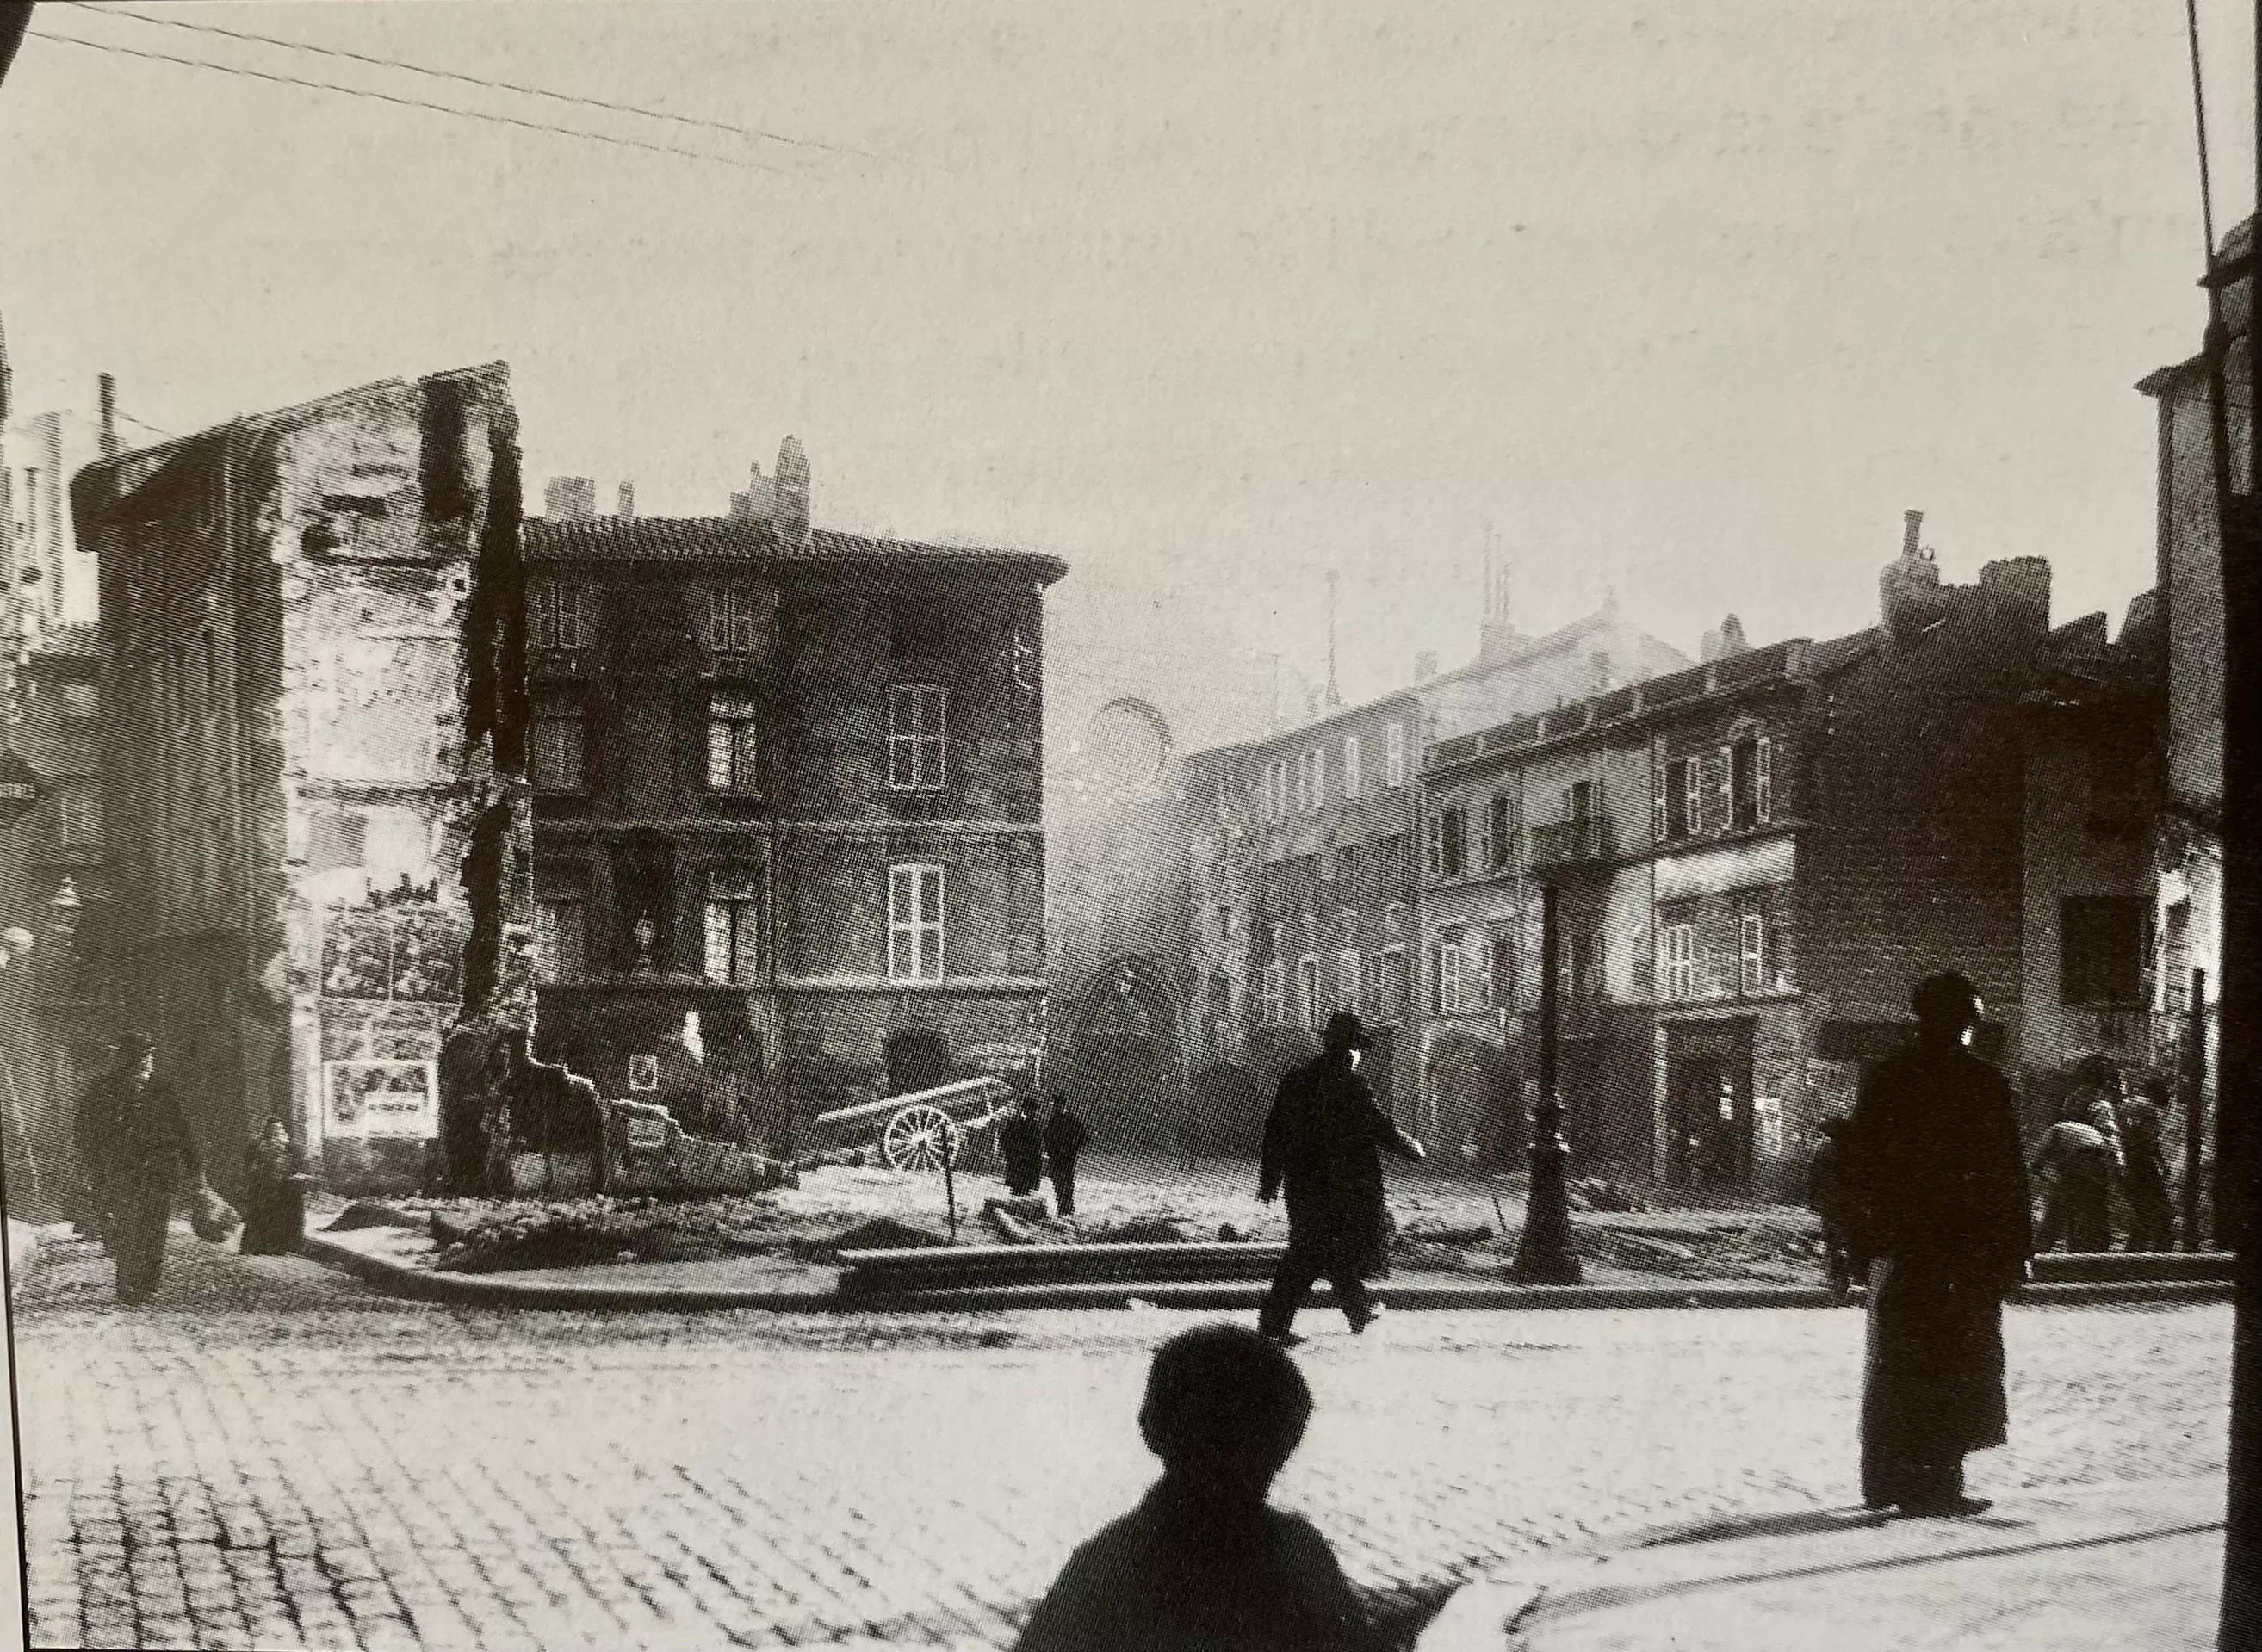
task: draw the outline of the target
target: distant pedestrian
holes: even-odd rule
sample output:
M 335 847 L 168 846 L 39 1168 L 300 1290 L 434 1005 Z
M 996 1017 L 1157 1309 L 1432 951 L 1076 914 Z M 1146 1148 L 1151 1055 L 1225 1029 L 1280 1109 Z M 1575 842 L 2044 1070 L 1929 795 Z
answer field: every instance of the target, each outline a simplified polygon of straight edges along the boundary
M 1823 1117 L 1819 1126 L 1822 1138 L 1811 1160 L 1808 1181 L 1808 1205 L 1819 1220 L 1825 1257 L 1826 1280 L 1833 1296 L 1842 1300 L 1850 1294 L 1851 1275 L 1841 1173 L 1841 1140 L 1847 1120 L 1841 1116 Z
M 1211 1325 L 1182 1333 L 1163 1345 L 1153 1360 L 1138 1419 L 1142 1437 L 1164 1469 L 1136 1509 L 1104 1528 L 1076 1551 L 1029 1619 L 1016 1652 L 1351 1652 L 1380 1642 L 1325 1538 L 1304 1519 L 1269 1506 L 1269 1486 L 1300 1442 L 1312 1407 L 1310 1390 L 1292 1360 L 1266 1340 L 1237 1326 Z
M 1054 1192 L 1055 1214 L 1064 1216 L 1075 1214 L 1077 1164 L 1081 1152 L 1089 1142 L 1090 1133 L 1083 1120 L 1070 1110 L 1066 1094 L 1056 1091 L 1052 1095 L 1053 1110 L 1043 1128 L 1043 1148 L 1048 1173 Z
M 1018 1198 L 1036 1194 L 1042 1178 L 1045 1142 L 1038 1097 L 1033 1093 L 1025 1095 L 998 1130 L 998 1149 L 1004 1163 L 1004 1177 L 1009 1194 Z
M 78 1124 L 93 1205 L 115 1263 L 117 1300 L 126 1306 L 148 1302 L 160 1283 L 177 1164 L 184 1167 L 197 1189 L 204 1191 L 203 1165 L 197 1143 L 170 1081 L 157 1073 L 154 1044 L 146 1035 L 129 1031 L 118 1039 L 118 1064 L 92 1081 L 82 1101 Z
M 1399 1131 L 1380 1107 L 1358 1067 L 1369 1041 L 1358 1016 L 1342 1010 L 1325 1024 L 1322 1053 L 1284 1075 L 1264 1128 L 1258 1197 L 1268 1204 L 1285 1187 L 1290 1230 L 1289 1243 L 1260 1309 L 1259 1330 L 1284 1346 L 1295 1346 L 1293 1322 L 1314 1282 L 1326 1277 L 1355 1334 L 1365 1330 L 1375 1313 L 1364 1282 L 1381 1272 L 1387 1262 L 1387 1224 L 1380 1152 L 1384 1149 L 1417 1162 L 1426 1155 L 1422 1146 Z
M 2138 1095 L 2125 1102 L 2122 1111 L 2123 1189 L 2131 1214 L 2126 1248 L 2132 1252 L 2169 1252 L 2175 1247 L 2173 1204 L 2170 1191 L 2170 1168 L 2163 1134 L 2172 1104 L 2165 1084 L 2153 1078 L 2141 1084 Z
M 2078 1092 L 2061 1103 L 2061 1118 L 2046 1132 L 2031 1161 L 2030 1170 L 2043 1189 L 2044 1216 L 2037 1240 L 2037 1249 L 2048 1253 L 2063 1242 L 2070 1252 L 2093 1253 L 2112 1248 L 2111 1201 L 2116 1152 L 2114 1143 L 2091 1121 L 2089 1105 Z
M 2005 1443 L 2008 1433 L 2000 1304 L 2029 1271 L 2031 1211 L 2014 1103 L 2005 1075 L 1967 1047 L 1984 1008 L 1969 978 L 1950 971 L 1920 981 L 1912 998 L 1919 1028 L 1911 1045 L 1869 1072 L 1841 1141 L 1841 1179 L 1854 1267 L 1868 1269 L 1870 1327 L 1862 1418 L 1862 1480 L 1865 1504 L 1921 1515 L 1977 1513 L 1990 1505 L 1964 1494 L 1965 1454 Z
M 243 1227 L 237 1249 L 243 1254 L 293 1254 L 304 1231 L 306 1190 L 313 1184 L 283 1119 L 270 1116 L 247 1151 Z

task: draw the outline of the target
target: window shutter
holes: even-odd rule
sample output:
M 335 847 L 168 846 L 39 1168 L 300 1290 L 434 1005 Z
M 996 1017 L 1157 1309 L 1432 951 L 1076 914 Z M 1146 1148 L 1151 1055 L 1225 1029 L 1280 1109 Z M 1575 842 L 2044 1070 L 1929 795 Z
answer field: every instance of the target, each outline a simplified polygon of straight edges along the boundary
M 1661 843 L 1667 840 L 1668 823 L 1668 765 L 1653 758 L 1653 834 L 1654 842 Z
M 1343 746 L 1342 765 L 1342 792 L 1346 800 L 1358 797 L 1361 784 L 1359 737 L 1356 735 L 1345 736 Z
M 1686 759 L 1679 765 L 1682 772 L 1682 792 L 1684 812 L 1683 831 L 1692 836 L 1701 832 L 1704 815 L 1703 775 L 1704 764 L 1701 757 Z
M 1755 803 L 1757 820 L 1762 823 L 1769 822 L 1772 816 L 1771 798 L 1771 740 L 1763 736 L 1756 742 L 1755 767 Z

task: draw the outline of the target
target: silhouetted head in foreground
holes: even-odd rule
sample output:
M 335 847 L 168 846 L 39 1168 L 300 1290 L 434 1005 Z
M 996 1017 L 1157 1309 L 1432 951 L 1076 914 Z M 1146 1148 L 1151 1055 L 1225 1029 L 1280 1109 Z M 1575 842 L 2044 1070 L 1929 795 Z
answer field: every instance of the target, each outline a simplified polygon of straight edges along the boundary
M 1915 985 L 1911 1001 L 1917 1022 L 1920 1042 L 1934 1046 L 1968 1045 L 1972 1031 L 1983 1017 L 1984 1005 L 1972 981 L 1961 972 L 1943 971 L 1927 977 Z
M 1300 1372 L 1281 1347 L 1244 1327 L 1221 1325 L 1199 1328 L 1173 1338 L 1156 1352 L 1138 1419 L 1142 1437 L 1174 1482 L 1258 1503 L 1300 1441 L 1312 1409 L 1311 1393 Z

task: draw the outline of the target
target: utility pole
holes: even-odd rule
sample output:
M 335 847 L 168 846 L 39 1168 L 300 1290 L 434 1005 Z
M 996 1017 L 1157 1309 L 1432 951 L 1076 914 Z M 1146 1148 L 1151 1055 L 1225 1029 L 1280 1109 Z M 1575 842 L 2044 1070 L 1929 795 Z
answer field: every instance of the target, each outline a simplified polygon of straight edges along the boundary
M 1323 700 L 1324 707 L 1330 712 L 1340 708 L 1342 703 L 1338 689 L 1336 643 L 1338 571 L 1330 568 L 1326 576 L 1328 593 L 1327 644 L 1327 678 Z
M 2207 358 L 2223 612 L 2222 946 L 2216 1061 L 2217 1230 L 2235 1251 L 2234 1318 L 2223 1586 L 2216 1646 L 2224 1652 L 2262 1647 L 2262 1246 L 2258 1246 L 2256 1071 L 2262 1052 L 2262 838 L 2254 828 L 2262 812 L 2262 657 L 2258 657 L 2257 627 L 2262 627 L 2262 492 L 2258 492 L 2252 419 L 2244 421 L 2247 451 L 2230 450 L 2229 336 L 2222 297 L 2228 284 L 2243 280 L 2247 300 L 2239 320 L 2249 344 L 2243 392 L 2251 410 L 2258 380 L 2254 302 L 2258 288 L 2254 237 L 2262 231 L 2262 141 L 2255 152 L 2257 214 L 2244 254 L 2232 264 L 2210 270 Z M 2262 0 L 2257 0 L 2254 70 L 2256 136 L 2262 140 Z
M 1560 1132 L 1562 1111 L 1557 1087 L 1560 985 L 1559 889 L 1552 880 L 1542 887 L 1542 916 L 1538 1094 L 1531 1124 L 1525 1226 L 1512 1273 L 1520 1283 L 1577 1285 L 1583 1277 L 1571 1239 L 1566 1171 L 1569 1149 Z

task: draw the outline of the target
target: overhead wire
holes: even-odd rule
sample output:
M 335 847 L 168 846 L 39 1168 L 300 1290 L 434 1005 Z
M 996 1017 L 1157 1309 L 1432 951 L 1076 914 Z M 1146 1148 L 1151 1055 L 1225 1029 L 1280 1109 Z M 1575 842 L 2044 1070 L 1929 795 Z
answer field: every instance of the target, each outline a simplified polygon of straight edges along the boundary
M 757 127 L 576 94 L 563 93 L 544 87 L 475 75 L 398 59 L 184 19 L 95 4 L 91 0 L 65 0 L 66 4 L 102 16 L 216 36 L 398 70 L 451 82 L 735 135 L 739 137 L 902 164 L 911 164 L 897 157 L 852 146 L 800 137 Z
M 400 107 L 439 113 L 534 132 L 569 137 L 614 147 L 683 158 L 784 177 L 806 176 L 784 168 L 695 149 L 469 109 L 371 90 L 109 42 L 96 41 L 39 27 L 27 31 L 32 37 L 109 53 L 377 101 Z

